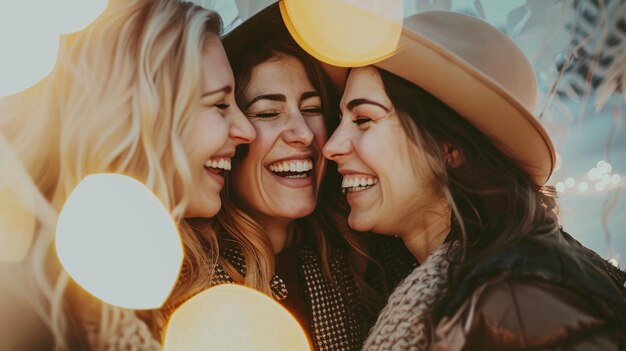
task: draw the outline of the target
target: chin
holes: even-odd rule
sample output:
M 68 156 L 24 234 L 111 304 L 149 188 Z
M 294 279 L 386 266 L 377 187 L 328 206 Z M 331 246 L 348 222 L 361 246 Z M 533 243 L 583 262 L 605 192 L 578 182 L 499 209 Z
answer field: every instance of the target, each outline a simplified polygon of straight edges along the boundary
M 190 204 L 186 212 L 185 217 L 194 218 L 210 218 L 214 217 L 218 213 L 221 208 L 221 200 L 218 196 L 217 199 L 212 199 L 209 201 L 205 201 L 202 205 L 194 204 Z
M 371 224 L 368 220 L 361 217 L 357 215 L 355 215 L 351 212 L 348 218 L 348 223 L 351 228 L 356 231 L 362 232 L 371 231 L 373 226 Z
M 286 218 L 297 219 L 305 217 L 310 215 L 314 212 L 315 208 L 315 204 L 311 206 L 301 207 L 285 209 L 281 212 L 285 214 L 283 217 Z

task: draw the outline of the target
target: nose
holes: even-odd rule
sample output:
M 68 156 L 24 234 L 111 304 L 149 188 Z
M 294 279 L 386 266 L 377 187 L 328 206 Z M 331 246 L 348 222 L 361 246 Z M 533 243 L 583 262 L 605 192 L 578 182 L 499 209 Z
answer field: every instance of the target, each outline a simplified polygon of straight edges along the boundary
M 286 130 L 283 135 L 286 142 L 292 144 L 296 144 L 304 146 L 309 146 L 312 142 L 314 138 L 314 134 L 301 112 L 297 108 L 297 111 L 292 111 L 290 114 L 289 119 Z
M 248 144 L 252 142 L 256 137 L 256 130 L 242 112 L 236 104 L 231 104 L 231 112 L 230 114 L 232 122 L 230 126 L 229 134 L 230 138 L 237 140 L 237 144 Z
M 339 161 L 341 157 L 347 155 L 350 151 L 351 147 L 351 143 L 347 133 L 345 131 L 342 124 L 340 124 L 328 140 L 323 149 L 323 155 L 328 159 L 337 162 Z

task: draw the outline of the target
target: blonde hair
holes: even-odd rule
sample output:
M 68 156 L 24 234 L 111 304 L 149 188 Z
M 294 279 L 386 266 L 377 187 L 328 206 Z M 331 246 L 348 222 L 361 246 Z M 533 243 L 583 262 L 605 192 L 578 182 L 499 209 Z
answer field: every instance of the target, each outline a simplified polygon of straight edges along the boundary
M 85 30 L 62 37 L 56 66 L 51 74 L 33 88 L 0 101 L 0 128 L 35 184 L 56 211 L 60 211 L 65 201 L 78 182 L 89 174 L 106 172 L 126 174 L 140 180 L 156 195 L 177 221 L 186 251 L 184 289 L 176 291 L 170 299 L 181 300 L 202 289 L 202 281 L 197 279 L 213 272 L 207 249 L 215 240 L 213 234 L 205 231 L 202 237 L 197 235 L 183 219 L 191 184 L 191 175 L 183 145 L 185 136 L 193 126 L 201 90 L 201 63 L 203 46 L 207 33 L 220 34 L 222 23 L 217 14 L 189 3 L 167 0 L 111 1 L 102 15 Z M 57 350 L 67 348 L 67 337 L 70 306 L 66 310 L 68 277 L 57 264 L 51 249 L 52 236 L 39 233 L 30 256 L 36 263 L 33 268 L 40 289 L 48 292 L 48 321 L 55 337 Z M 101 304 L 101 320 L 115 321 L 114 317 L 104 315 L 106 311 L 120 312 Z M 99 335 L 98 345 L 105 341 L 107 335 Z M 51 271 L 47 265 L 54 263 L 56 268 Z M 183 190 L 175 194 L 175 184 Z

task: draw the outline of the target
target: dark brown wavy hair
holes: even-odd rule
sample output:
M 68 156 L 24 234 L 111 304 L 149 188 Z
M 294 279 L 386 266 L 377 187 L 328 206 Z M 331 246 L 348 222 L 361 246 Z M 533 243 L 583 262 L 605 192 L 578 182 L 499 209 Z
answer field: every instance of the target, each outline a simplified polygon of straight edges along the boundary
M 342 250 L 346 256 L 357 286 L 361 293 L 363 303 L 374 317 L 382 303 L 382 299 L 364 279 L 362 262 L 366 252 L 364 242 L 359 235 L 341 235 L 352 231 L 347 224 L 348 205 L 340 192 L 341 179 L 335 164 L 329 162 L 322 180 L 316 207 L 312 214 L 296 221 L 298 232 L 303 234 L 302 240 L 319 248 L 322 256 L 323 269 L 328 279 L 332 281 L 329 264 L 332 253 L 336 250 Z M 318 62 L 296 44 L 285 29 L 272 33 L 272 37 L 250 43 L 244 50 L 230 50 L 227 43 L 226 47 L 235 77 L 235 97 L 240 106 L 245 103 L 242 93 L 249 84 L 254 68 L 265 62 L 291 57 L 302 63 L 308 79 L 320 96 L 325 125 L 328 135 L 332 134 L 338 124 L 338 93 Z M 219 263 L 234 280 L 265 292 L 270 293 L 269 283 L 275 268 L 274 255 L 269 240 L 260 225 L 243 211 L 232 193 L 227 179 L 223 199 L 222 209 L 216 218 L 216 230 L 220 233 L 223 244 L 239 246 L 244 255 L 247 269 L 244 277 L 227 261 L 220 258 Z M 241 160 L 247 154 L 248 146 L 239 146 L 234 161 Z M 344 238 L 351 238 L 350 246 Z M 333 282 L 341 289 L 341 282 Z
M 549 233 L 559 229 L 555 192 L 552 187 L 538 186 L 526 171 L 522 163 L 504 152 L 505 149 L 479 131 L 464 118 L 429 93 L 414 84 L 383 70 L 379 70 L 386 92 L 397 111 L 407 135 L 423 150 L 432 156 L 431 167 L 438 190 L 447 199 L 452 211 L 451 230 L 448 238 L 462 241 L 462 253 L 455 264 L 451 265 L 449 292 L 454 292 L 455 285 L 478 263 L 487 257 L 515 244 L 526 237 L 539 233 Z M 463 164 L 452 167 L 445 160 L 444 146 L 458 150 L 462 156 Z

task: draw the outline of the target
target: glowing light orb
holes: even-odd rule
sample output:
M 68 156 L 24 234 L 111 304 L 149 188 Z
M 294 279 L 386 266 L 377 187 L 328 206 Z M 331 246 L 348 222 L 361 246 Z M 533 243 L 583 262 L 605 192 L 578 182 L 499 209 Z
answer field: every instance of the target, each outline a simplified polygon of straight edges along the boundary
M 597 168 L 593 167 L 588 173 L 588 178 L 591 180 L 595 180 L 593 181 L 600 179 L 602 174 L 601 175 L 601 171 Z
M 402 0 L 317 0 L 313 1 L 291 0 L 281 0 L 279 4 L 282 16 L 289 31 L 299 45 L 316 58 L 331 65 L 346 67 L 362 66 L 374 63 L 392 55 L 397 47 L 402 30 L 403 8 Z
M 59 35 L 80 30 L 88 24 L 101 13 L 107 4 L 106 0 L 21 0 L 17 1 L 0 1 L 0 57 L 0 96 L 9 95 L 23 90 L 33 85 L 50 73 L 55 64 L 58 50 Z
M 600 171 L 604 174 L 607 174 L 611 172 L 612 170 L 612 166 L 610 163 L 606 162 L 602 162 L 598 167 Z
M 109 304 L 131 309 L 150 309 L 160 307 L 170 293 L 178 276 L 183 257 L 182 245 L 175 225 L 170 215 L 157 198 L 140 182 L 132 178 L 117 174 L 98 174 L 85 177 L 69 196 L 61 212 L 57 223 L 56 244 L 57 255 L 64 268 L 75 281 L 91 294 Z
M 565 184 L 567 188 L 573 188 L 575 185 L 575 180 L 571 177 L 567 177 L 569 178 L 565 179 L 564 184 Z
M 557 192 L 561 193 L 565 191 L 566 187 L 564 183 L 562 182 L 557 182 L 555 186 Z
M 271 298 L 255 290 L 238 285 L 226 284 L 208 289 L 189 300 L 178 308 L 171 317 L 166 333 L 164 347 L 164 351 L 209 351 L 213 350 L 226 351 L 272 351 L 277 350 L 306 351 L 312 350 L 303 331 L 293 316 L 288 313 L 283 307 Z
M 595 184 L 595 189 L 600 192 L 601 191 L 605 190 L 606 185 L 602 182 L 599 182 Z
M 48 17 L 53 13 L 56 18 L 47 20 L 53 22 L 57 33 L 62 34 L 66 34 L 79 31 L 83 29 L 96 19 L 104 10 L 108 4 L 108 0 L 69 0 L 37 1 L 29 0 L 36 3 L 38 10 Z
M 584 182 L 579 183 L 578 187 L 581 192 L 586 192 L 589 188 L 589 184 L 587 182 L 583 181 Z

